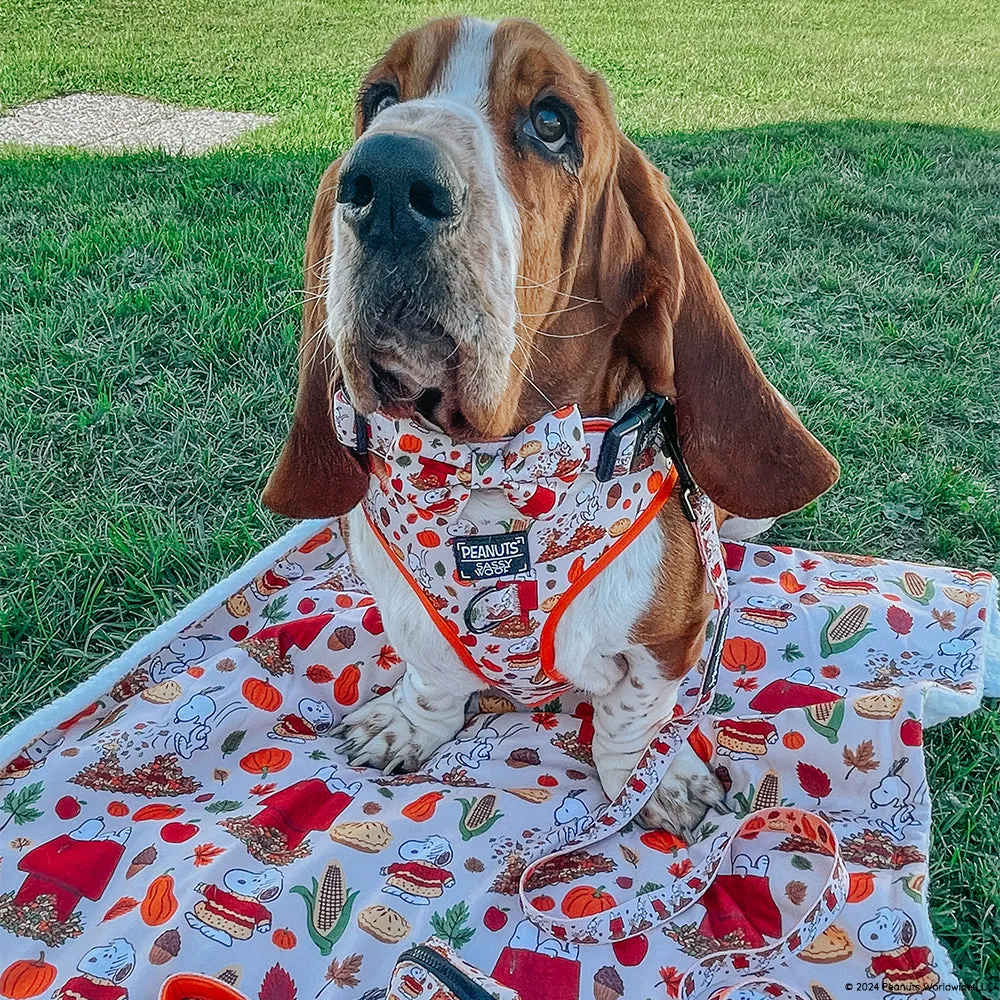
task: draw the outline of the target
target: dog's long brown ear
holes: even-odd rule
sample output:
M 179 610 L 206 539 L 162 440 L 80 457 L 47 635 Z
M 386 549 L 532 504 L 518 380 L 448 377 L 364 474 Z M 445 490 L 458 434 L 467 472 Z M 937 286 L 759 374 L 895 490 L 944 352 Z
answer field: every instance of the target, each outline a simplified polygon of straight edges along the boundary
M 331 395 L 337 372 L 333 349 L 323 329 L 326 316 L 323 296 L 331 246 L 331 214 L 335 204 L 339 160 L 328 168 L 321 179 L 314 203 L 308 231 L 304 261 L 305 281 L 305 298 L 299 360 L 298 390 L 290 433 L 262 494 L 263 503 L 275 512 L 297 518 L 329 517 L 342 515 L 355 507 L 365 492 L 368 477 L 353 454 L 337 440 L 332 420 Z
M 621 260 L 624 269 L 617 272 L 618 288 L 601 288 L 605 301 L 625 317 L 620 336 L 650 389 L 674 399 L 683 452 L 697 482 L 721 508 L 743 517 L 772 517 L 800 508 L 834 485 L 839 475 L 838 463 L 804 426 L 792 408 L 766 378 L 754 358 L 697 247 L 688 224 L 668 192 L 666 179 L 624 135 L 620 135 L 616 183 L 609 189 L 603 253 L 606 260 Z

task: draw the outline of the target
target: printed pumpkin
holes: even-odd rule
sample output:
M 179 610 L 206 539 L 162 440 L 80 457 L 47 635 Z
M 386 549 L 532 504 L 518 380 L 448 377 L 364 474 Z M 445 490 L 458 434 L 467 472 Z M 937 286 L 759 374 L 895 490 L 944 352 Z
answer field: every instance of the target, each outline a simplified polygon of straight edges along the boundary
M 561 908 L 565 916 L 572 918 L 589 917 L 613 908 L 616 904 L 614 898 L 601 887 L 585 886 L 579 886 L 570 890 L 563 899 Z
M 755 672 L 763 668 L 766 661 L 766 651 L 764 646 L 756 640 L 746 637 L 735 636 L 725 640 L 721 660 L 723 666 L 728 670 L 741 673 Z
M 276 712 L 280 707 L 283 700 L 281 693 L 275 686 L 264 680 L 254 677 L 245 680 L 242 686 L 242 693 L 245 699 L 253 706 L 265 712 Z
M 9 965 L 0 976 L 0 995 L 9 1000 L 24 1000 L 38 996 L 43 993 L 51 986 L 57 975 L 57 969 L 45 961 L 45 955 L 43 951 L 37 960 L 18 960 Z
M 412 821 L 417 822 L 423 822 L 429 819 L 434 815 L 437 805 L 445 796 L 440 792 L 428 792 L 402 808 L 401 814 Z
M 262 776 L 280 771 L 287 767 L 292 762 L 292 754 L 289 750 L 282 748 L 270 747 L 254 751 L 244 756 L 240 761 L 240 768 L 248 773 Z
M 140 906 L 140 913 L 144 922 L 151 926 L 158 926 L 169 921 L 178 910 L 178 901 L 174 892 L 174 881 L 172 876 L 165 873 L 152 881 Z
M 339 704 L 347 706 L 355 704 L 359 697 L 359 683 L 361 676 L 361 671 L 355 663 L 345 666 L 335 681 L 333 688 L 334 697 Z

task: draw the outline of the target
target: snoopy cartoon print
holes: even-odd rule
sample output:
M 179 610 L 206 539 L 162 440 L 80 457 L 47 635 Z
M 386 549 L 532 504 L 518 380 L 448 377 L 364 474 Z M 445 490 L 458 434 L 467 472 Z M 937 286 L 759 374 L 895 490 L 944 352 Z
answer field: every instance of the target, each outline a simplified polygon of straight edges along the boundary
M 127 1000 L 129 995 L 124 983 L 131 976 L 136 964 L 136 952 L 131 943 L 124 938 L 118 937 L 106 944 L 92 948 L 84 954 L 76 967 L 77 975 L 70 978 L 52 993 L 53 1000 Z
M 870 803 L 873 813 L 872 824 L 899 844 L 904 841 L 906 828 L 918 824 L 914 814 L 915 806 L 920 802 L 914 797 L 911 787 L 901 776 L 899 772 L 905 767 L 908 759 L 902 758 L 895 761 L 887 773 L 870 793 Z
M 24 747 L 20 753 L 0 769 L 0 786 L 10 784 L 16 780 L 25 776 L 45 761 L 52 752 L 61 745 L 64 739 L 64 734 L 52 731 L 36 738 Z
M 546 839 L 554 845 L 562 844 L 582 837 L 592 829 L 596 822 L 585 802 L 580 797 L 582 790 L 575 790 L 566 794 L 554 811 L 553 817 L 557 826 L 548 833 Z
M 288 587 L 293 582 L 301 578 L 305 572 L 302 566 L 287 559 L 278 559 L 273 567 L 267 570 L 252 582 L 251 589 L 258 600 L 267 600 L 274 594 Z
M 495 724 L 499 716 L 493 715 L 485 719 L 482 727 L 462 731 L 443 753 L 434 760 L 432 765 L 436 774 L 445 773 L 455 768 L 470 770 L 478 769 L 482 763 L 490 761 L 494 750 L 511 737 L 529 729 L 527 725 L 515 723 L 501 733 Z
M 861 945 L 875 954 L 866 972 L 869 978 L 882 977 L 882 989 L 887 993 L 922 997 L 927 1000 L 935 994 L 933 989 L 939 982 L 939 977 L 933 967 L 932 953 L 928 947 L 914 944 L 917 932 L 915 922 L 901 909 L 881 906 L 869 920 L 861 924 L 858 930 L 858 939 Z
M 976 626 L 965 630 L 959 635 L 940 644 L 937 651 L 939 656 L 949 661 L 939 664 L 940 673 L 946 678 L 953 681 L 959 680 L 962 674 L 975 668 L 977 661 L 977 642 L 971 637 L 980 629 Z
M 386 884 L 382 891 L 414 905 L 425 906 L 442 896 L 445 889 L 455 885 L 453 873 L 445 867 L 453 860 L 453 850 L 450 843 L 441 835 L 431 835 L 422 840 L 408 840 L 400 846 L 398 853 L 401 860 L 381 869 L 381 874 L 387 876 Z
M 217 692 L 220 688 L 210 688 L 206 691 L 194 695 L 178 707 L 169 731 L 164 734 L 163 746 L 177 754 L 181 759 L 190 759 L 196 751 L 207 749 L 212 731 L 233 714 L 247 709 L 245 705 L 234 702 L 219 709 L 211 694 Z M 160 738 L 154 736 L 153 745 L 157 744 Z
M 333 726 L 334 716 L 332 707 L 328 703 L 312 698 L 302 698 L 297 705 L 297 712 L 280 716 L 269 734 L 269 738 L 294 743 L 303 743 L 328 735 Z
M 209 651 L 209 643 L 222 641 L 220 636 L 206 634 L 177 637 L 167 646 L 156 653 L 147 661 L 141 661 L 140 666 L 145 666 L 153 683 L 158 683 L 166 679 L 185 673 L 189 667 L 207 658 Z
M 203 896 L 185 916 L 187 923 L 211 940 L 228 947 L 236 941 L 247 941 L 257 932 L 265 933 L 271 929 L 272 914 L 265 904 L 272 902 L 281 894 L 283 887 L 283 876 L 278 868 L 269 867 L 256 872 L 238 868 L 230 869 L 223 878 L 223 886 L 201 883 L 196 886 L 196 891 Z

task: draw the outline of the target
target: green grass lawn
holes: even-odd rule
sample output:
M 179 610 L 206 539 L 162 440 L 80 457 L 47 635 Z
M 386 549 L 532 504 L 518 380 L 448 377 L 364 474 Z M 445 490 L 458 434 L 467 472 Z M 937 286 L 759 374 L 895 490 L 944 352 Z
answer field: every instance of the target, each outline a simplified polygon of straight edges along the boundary
M 444 8 L 432 3 L 393 3 L 362 11 L 339 0 L 267 0 L 257 3 L 134 0 L 0 1 L 0 100 L 5 106 L 65 91 L 106 90 L 277 115 L 276 123 L 225 151 L 194 160 L 148 155 L 113 158 L 0 149 L 0 540 L 0 728 L 64 691 L 286 528 L 258 506 L 258 492 L 290 416 L 301 279 L 298 262 L 314 185 L 327 161 L 346 143 L 354 89 L 361 72 L 398 30 Z M 1000 402 L 1000 105 L 995 54 L 1000 48 L 1000 19 L 987 4 L 936 0 L 884 3 L 640 0 L 618 6 L 593 0 L 554 0 L 503 8 L 539 18 L 610 79 L 625 126 L 667 173 L 727 297 L 767 371 L 843 463 L 843 480 L 821 503 L 784 521 L 773 537 L 796 544 L 1000 569 Z M 933 918 L 967 984 L 1000 972 L 995 930 L 1000 902 L 1000 715 L 994 706 L 927 736 L 936 821 L 932 895 Z M 499 6 L 476 3 L 476 13 L 500 14 Z

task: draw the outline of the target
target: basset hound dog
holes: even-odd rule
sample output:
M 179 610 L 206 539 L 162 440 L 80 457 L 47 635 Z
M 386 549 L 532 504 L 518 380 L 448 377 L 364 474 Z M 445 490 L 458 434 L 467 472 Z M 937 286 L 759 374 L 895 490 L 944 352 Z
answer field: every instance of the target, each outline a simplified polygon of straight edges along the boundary
M 556 408 L 576 404 L 583 417 L 618 416 L 651 391 L 673 401 L 682 453 L 700 489 L 716 504 L 717 518 L 770 519 L 806 505 L 837 481 L 839 466 L 760 371 L 661 174 L 619 128 L 607 87 L 533 22 L 449 18 L 429 23 L 400 37 L 366 76 L 357 101 L 354 146 L 324 172 L 316 195 L 305 249 L 306 302 L 293 426 L 262 497 L 271 510 L 295 517 L 341 517 L 354 567 L 377 599 L 389 638 L 409 666 L 399 684 L 348 716 L 341 727 L 352 763 L 414 770 L 463 726 L 469 696 L 487 684 L 466 667 L 360 509 L 371 478 L 356 454 L 337 439 L 331 414 L 332 394 L 339 386 L 359 414 L 417 419 L 461 443 L 507 438 Z M 592 579 L 561 616 L 554 640 L 555 669 L 593 702 L 593 757 L 605 791 L 614 798 L 653 733 L 670 717 L 680 680 L 700 656 L 713 603 L 688 521 L 673 494 L 625 551 Z M 643 821 L 678 833 L 691 832 L 724 796 L 716 777 L 693 753 L 681 753 L 643 812 Z

